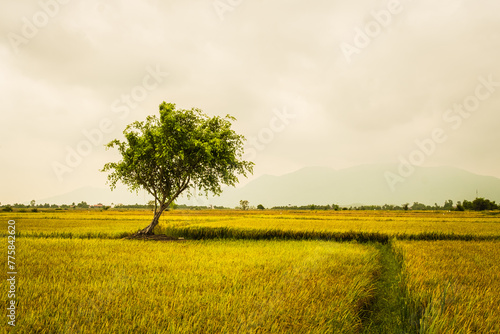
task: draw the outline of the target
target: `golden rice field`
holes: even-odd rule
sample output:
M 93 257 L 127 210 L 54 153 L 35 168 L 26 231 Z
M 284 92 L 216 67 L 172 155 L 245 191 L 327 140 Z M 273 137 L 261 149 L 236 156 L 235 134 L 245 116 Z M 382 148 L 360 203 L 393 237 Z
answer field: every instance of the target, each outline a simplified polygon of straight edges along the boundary
M 15 329 L 6 325 L 7 319 L 0 327 L 0 332 L 35 333 L 499 333 L 500 302 L 500 212 L 478 213 L 474 212 L 308 211 L 258 211 L 214 210 L 198 211 L 176 210 L 165 213 L 156 232 L 186 238 L 180 241 L 142 241 L 121 239 L 148 225 L 153 215 L 148 211 L 105 211 L 70 210 L 54 211 L 0 213 L 0 233 L 7 253 L 7 220 L 16 220 L 16 262 L 18 273 L 16 301 L 17 321 Z M 0 275 L 3 292 L 8 290 L 5 264 Z M 4 294 L 5 305 L 10 302 Z
M 160 228 L 173 227 L 179 229 L 220 228 L 229 228 L 239 230 L 260 230 L 346 232 L 352 231 L 361 232 L 377 232 L 392 237 L 417 236 L 424 233 L 432 233 L 454 235 L 469 235 L 500 238 L 500 214 L 469 212 L 443 212 L 363 211 L 318 211 L 314 212 L 304 211 L 293 212 L 268 210 L 264 211 L 208 210 L 202 211 L 175 210 L 164 213 L 161 219 Z M 15 219 L 19 226 L 22 234 L 27 236 L 39 234 L 53 236 L 62 236 L 121 237 L 146 226 L 152 218 L 152 213 L 148 211 L 90 211 L 70 210 L 66 211 L 27 213 L 0 213 L 1 224 L 6 224 L 6 219 Z M 5 228 L 1 229 L 0 234 L 4 235 Z
M 313 213 L 305 212 L 290 212 L 271 211 L 264 214 L 257 212 L 247 214 L 243 213 L 223 215 L 220 219 L 214 219 L 206 220 L 202 218 L 176 221 L 176 217 L 164 223 L 175 227 L 192 228 L 217 228 L 226 227 L 234 229 L 243 229 L 301 231 L 350 232 L 348 231 L 381 233 L 392 237 L 416 236 L 427 233 L 500 237 L 500 215 L 490 215 L 482 213 L 466 212 L 405 212 L 383 211 L 350 211 L 346 212 L 324 211 L 318 211 Z
M 407 295 L 411 297 L 411 306 L 420 314 L 415 327 L 426 333 L 500 333 L 500 242 L 442 241 L 419 241 L 413 242 L 399 241 L 394 244 L 395 251 L 403 258 L 403 272 L 406 282 Z
M 151 221 L 152 212 L 146 211 L 105 211 L 70 210 L 66 211 L 39 212 L 35 213 L 30 212 L 24 213 L 15 212 L 10 214 L 0 213 L 2 220 L 2 224 L 6 226 L 8 219 L 14 219 L 21 235 L 30 236 L 41 234 L 49 236 L 56 236 L 67 235 L 80 236 L 91 235 L 101 237 L 118 237 L 138 230 L 141 226 L 146 225 Z M 0 231 L 5 234 L 6 227 Z
M 44 239 L 20 238 L 17 245 L 20 250 L 19 265 L 18 328 L 24 333 L 294 333 L 354 333 L 361 329 L 360 312 L 372 296 L 373 284 L 378 270 L 377 253 L 374 246 L 316 241 L 216 241 L 154 242 L 94 239 Z

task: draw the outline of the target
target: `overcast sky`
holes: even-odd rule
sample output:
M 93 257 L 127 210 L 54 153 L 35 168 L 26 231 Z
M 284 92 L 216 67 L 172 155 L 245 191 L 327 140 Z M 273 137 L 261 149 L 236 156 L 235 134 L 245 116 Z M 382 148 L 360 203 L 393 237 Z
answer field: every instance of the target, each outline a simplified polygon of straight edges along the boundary
M 500 2 L 495 0 L 395 1 L 265 1 L 233 0 L 175 1 L 145 0 L 137 1 L 55 0 L 25 1 L 5 0 L 0 15 L 0 106 L 1 202 L 5 204 L 49 197 L 85 186 L 105 187 L 106 175 L 98 171 L 105 163 L 119 158 L 115 152 L 104 150 L 104 144 L 120 136 L 125 125 L 157 112 L 161 101 L 173 102 L 180 108 L 198 107 L 210 115 L 232 115 L 236 117 L 235 129 L 247 137 L 247 156 L 256 163 L 254 177 L 264 174 L 280 175 L 307 166 L 328 166 L 338 169 L 364 164 L 397 163 L 404 159 L 426 166 L 454 166 L 479 174 L 500 177 L 500 61 Z

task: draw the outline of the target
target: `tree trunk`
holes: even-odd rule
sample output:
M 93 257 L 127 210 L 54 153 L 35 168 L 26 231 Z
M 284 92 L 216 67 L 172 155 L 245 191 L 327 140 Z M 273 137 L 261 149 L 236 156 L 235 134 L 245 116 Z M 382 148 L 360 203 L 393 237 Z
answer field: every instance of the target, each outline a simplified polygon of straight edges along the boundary
M 154 228 L 158 225 L 159 221 L 159 219 L 163 211 L 161 209 L 157 211 L 159 212 L 155 212 L 154 217 L 151 223 L 145 228 L 136 233 L 139 235 L 151 235 L 155 234 L 153 232 Z

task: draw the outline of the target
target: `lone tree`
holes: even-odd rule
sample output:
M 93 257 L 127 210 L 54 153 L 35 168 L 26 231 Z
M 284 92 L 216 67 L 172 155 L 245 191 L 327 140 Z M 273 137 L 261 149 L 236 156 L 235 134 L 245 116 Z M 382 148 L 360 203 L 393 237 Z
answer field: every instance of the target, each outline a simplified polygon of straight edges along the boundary
M 159 221 L 161 215 L 179 195 L 185 191 L 190 195 L 196 190 L 200 194 L 207 195 L 211 193 L 218 196 L 222 192 L 221 184 L 233 186 L 238 182 L 237 174 L 245 176 L 253 171 L 253 163 L 242 159 L 244 137 L 235 133 L 231 128 L 231 122 L 236 119 L 228 115 L 223 118 L 218 116 L 209 117 L 196 108 L 189 110 L 176 109 L 175 104 L 163 102 L 159 107 L 160 117 L 150 116 L 143 122 L 136 121 L 124 129 L 125 141 L 114 140 L 107 144 L 107 148 L 117 148 L 122 156 L 122 161 L 105 164 L 102 172 L 110 172 L 107 180 L 113 190 L 119 180 L 132 191 L 145 190 L 154 197 L 154 216 L 151 223 L 136 234 L 152 234 Z
M 240 208 L 243 210 L 248 210 L 249 208 L 249 201 L 247 200 L 240 200 Z

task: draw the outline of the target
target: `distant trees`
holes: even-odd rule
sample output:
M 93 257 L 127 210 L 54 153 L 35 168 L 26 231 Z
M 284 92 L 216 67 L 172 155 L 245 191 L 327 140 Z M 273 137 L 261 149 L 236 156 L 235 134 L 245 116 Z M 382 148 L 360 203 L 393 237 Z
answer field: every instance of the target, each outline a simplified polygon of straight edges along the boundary
M 369 211 L 378 210 L 382 210 L 382 207 L 380 206 L 371 205 L 369 206 L 364 206 L 356 207 L 353 209 L 360 210 L 371 210 Z M 402 209 L 399 206 L 395 208 L 397 208 Z M 344 208 L 341 210 L 345 210 L 348 208 Z
M 352 207 L 346 207 L 340 208 L 337 204 L 329 205 L 316 205 L 312 204 L 303 206 L 294 206 L 290 205 L 286 206 L 276 206 L 271 209 L 288 210 L 384 210 L 388 211 L 415 210 L 439 210 L 458 211 L 471 210 L 475 211 L 492 210 L 500 210 L 500 205 L 495 203 L 495 201 L 491 201 L 483 198 L 477 198 L 473 201 L 464 200 L 463 202 L 458 201 L 455 206 L 453 200 L 446 200 L 442 206 L 441 206 L 436 203 L 433 205 L 427 205 L 419 202 L 415 202 L 411 205 L 407 203 L 400 205 L 385 204 L 381 206 L 379 205 L 364 205 Z
M 240 200 L 240 208 L 243 210 L 248 210 L 249 208 L 249 201 L 247 200 Z
M 424 204 L 418 202 L 414 202 L 411 208 L 413 210 L 426 210 L 427 208 L 428 207 Z
M 146 204 L 146 205 L 135 203 L 137 204 L 126 204 L 128 205 L 121 204 L 115 205 L 115 209 L 126 209 L 130 210 L 137 209 L 151 209 L 150 205 Z M 153 208 L 154 210 L 154 207 Z
M 458 201 L 455 209 L 457 211 L 464 211 L 465 209 L 461 203 L 462 202 Z
M 7 205 L 3 207 L 2 210 L 4 212 L 12 212 L 13 210 L 13 208 L 9 205 Z
M 411 210 L 452 210 L 461 211 L 468 210 L 477 211 L 492 210 L 496 210 L 500 209 L 500 206 L 495 203 L 495 201 L 491 201 L 487 199 L 481 198 L 477 198 L 472 201 L 465 200 L 462 202 L 458 201 L 455 207 L 452 200 L 445 201 L 444 205 L 440 207 L 437 203 L 433 206 L 428 206 L 424 204 L 416 202 L 411 206 Z
M 298 206 L 294 206 L 290 205 L 286 206 L 276 206 L 272 207 L 272 209 L 279 210 L 340 210 L 340 207 L 337 205 L 332 206 L 328 205 L 323 205 L 309 204 L 311 205 Z
M 463 208 L 466 210 L 482 211 L 489 210 L 496 210 L 500 209 L 500 206 L 495 203 L 495 201 L 491 201 L 487 199 L 481 198 L 476 198 L 475 200 L 471 202 L 466 200 L 463 201 Z
M 495 203 L 483 198 L 476 198 L 472 203 L 472 209 L 476 211 L 492 210 L 497 209 L 497 205 Z
M 87 202 L 83 201 L 81 202 L 80 203 L 76 205 L 76 207 L 81 208 L 89 208 L 89 204 L 88 206 Z
M 445 202 L 445 203 L 443 207 L 443 209 L 448 210 L 453 210 L 454 206 L 453 208 L 453 202 L 452 200 L 448 200 L 446 201 Z
M 394 211 L 413 210 L 411 211 L 425 210 L 429 211 L 434 210 L 461 211 L 485 211 L 500 210 L 500 204 L 485 198 L 477 198 L 472 201 L 467 200 L 454 202 L 451 200 L 446 200 L 442 206 L 437 204 L 429 205 L 417 202 L 413 202 L 413 204 L 406 203 L 402 205 L 394 205 L 386 204 L 382 206 L 378 205 L 365 205 L 346 207 L 341 207 L 337 204 L 327 205 L 323 205 L 313 204 L 298 206 L 289 205 L 285 206 L 275 206 L 270 209 L 275 210 L 310 210 L 308 211 L 332 210 L 336 211 L 343 210 L 377 210 Z M 87 202 L 83 201 L 77 204 L 72 203 L 72 205 L 38 204 L 35 207 L 32 202 L 30 205 L 17 203 L 10 205 L 0 205 L 0 211 L 4 211 L 11 212 L 11 210 L 18 210 L 21 212 L 27 212 L 26 208 L 38 213 L 38 209 L 47 209 L 66 210 L 72 208 L 89 210 L 89 208 L 96 208 L 91 206 Z M 230 209 L 222 206 L 191 206 L 183 204 L 175 204 L 173 201 L 170 205 L 171 210 L 177 209 L 190 210 L 204 210 L 212 208 L 217 209 Z M 120 210 L 125 209 L 137 210 L 146 209 L 154 209 L 154 201 L 150 201 L 146 204 L 125 205 L 121 204 L 114 206 L 114 209 Z M 241 200 L 237 209 L 246 210 L 264 210 L 266 209 L 261 203 L 256 207 L 250 205 L 248 200 Z M 107 210 L 111 208 L 110 206 L 101 206 L 101 210 Z

